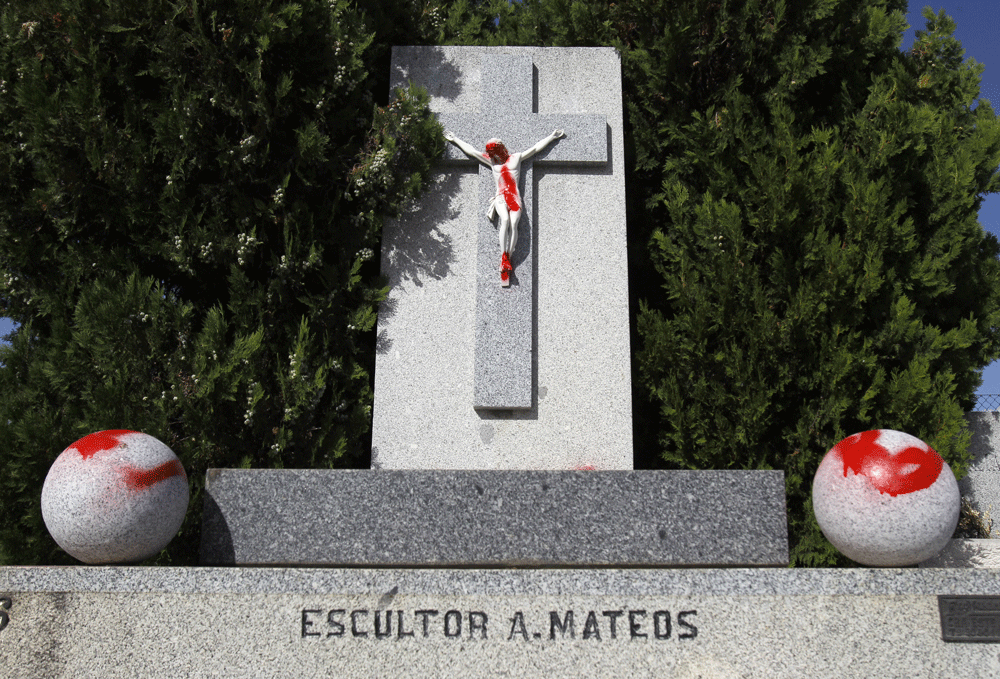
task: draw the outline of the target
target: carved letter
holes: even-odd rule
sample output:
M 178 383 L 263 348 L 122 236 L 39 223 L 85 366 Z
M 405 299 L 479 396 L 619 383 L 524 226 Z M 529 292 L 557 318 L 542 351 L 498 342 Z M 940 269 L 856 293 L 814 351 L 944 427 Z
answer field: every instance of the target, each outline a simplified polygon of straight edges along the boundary
M 510 633 L 507 639 L 508 641 L 512 639 L 515 633 L 519 634 L 523 637 L 524 641 L 528 641 L 528 635 L 524 623 L 523 613 L 521 611 L 517 611 L 511 621 L 512 622 Z
M 364 637 L 368 636 L 368 631 L 361 631 L 357 629 L 357 615 L 366 615 L 369 611 L 366 609 L 358 609 L 351 612 L 351 626 L 353 637 Z
M 630 637 L 631 639 L 642 638 L 646 638 L 648 635 L 639 631 L 641 628 L 641 623 L 636 620 L 636 617 L 645 617 L 647 611 L 643 610 L 636 610 L 634 611 L 630 610 L 628 614 Z
M 10 618 L 8 611 L 10 611 L 12 606 L 12 599 L 9 597 L 0 597 L 0 631 L 7 627 Z
M 381 631 L 381 626 L 380 611 L 376 610 L 374 618 L 375 633 L 375 637 L 379 639 L 386 638 L 391 635 L 391 617 L 392 611 L 388 609 L 385 613 L 385 630 Z
M 403 619 L 404 611 L 400 610 L 397 611 L 398 617 L 398 632 L 397 632 L 399 638 L 416 636 L 415 635 L 414 631 L 405 632 L 404 630 Z
M 698 633 L 698 629 L 692 624 L 686 621 L 685 617 L 689 615 L 697 615 L 697 610 L 691 610 L 687 611 L 681 611 L 678 615 L 678 623 L 691 631 L 689 632 L 679 634 L 679 639 L 691 639 L 697 637 Z
M 566 611 L 564 619 L 560 620 L 558 613 L 554 611 L 550 612 L 550 639 L 555 639 L 556 629 L 558 628 L 564 639 L 567 629 L 568 629 L 571 638 L 575 638 L 575 631 L 573 611 Z
M 623 615 L 624 611 L 622 610 L 618 610 L 614 611 L 603 611 L 602 615 L 610 618 L 610 633 L 612 639 L 616 639 L 616 621 L 619 616 Z
M 595 611 L 590 611 L 588 614 L 583 632 L 583 639 L 596 638 L 599 642 L 601 638 Z
M 307 632 L 308 628 L 312 626 L 313 622 L 308 619 L 309 614 L 316 614 L 321 613 L 321 610 L 315 609 L 302 609 L 302 623 L 301 634 L 302 638 L 314 636 L 320 636 L 320 632 Z M 6 613 L 1 614 L 6 618 Z M 4 620 L 4 627 L 6 623 L 6 620 Z
M 654 637 L 657 639 L 668 639 L 671 635 L 671 622 L 669 610 L 660 610 L 653 613 L 654 631 Z M 661 632 L 661 619 L 662 619 L 665 631 Z
M 415 611 L 416 615 L 422 616 L 423 622 L 423 637 L 428 637 L 428 622 L 429 616 L 434 616 L 438 615 L 439 611 L 437 610 L 419 610 Z
M 345 627 L 339 618 L 346 613 L 346 609 L 336 609 L 329 611 L 327 618 L 328 627 L 334 628 L 332 629 L 334 630 L 327 633 L 327 637 L 335 636 L 338 637 L 343 636 L 345 632 Z
M 477 629 L 481 631 L 481 638 L 486 639 L 487 637 L 487 616 L 484 612 L 476 611 L 469 611 L 469 638 L 472 639 Z

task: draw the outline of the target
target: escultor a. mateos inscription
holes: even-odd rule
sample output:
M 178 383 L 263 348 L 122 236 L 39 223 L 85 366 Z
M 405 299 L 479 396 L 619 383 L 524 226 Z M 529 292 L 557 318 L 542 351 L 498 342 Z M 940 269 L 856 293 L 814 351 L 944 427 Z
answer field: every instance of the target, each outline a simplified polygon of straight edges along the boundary
M 445 638 L 450 639 L 520 641 L 560 641 L 573 640 L 599 642 L 620 640 L 641 641 L 691 640 L 697 638 L 699 631 L 696 622 L 697 610 L 680 610 L 637 608 L 533 611 L 515 610 L 505 612 L 451 609 L 386 609 L 346 607 L 331 608 L 302 608 L 299 622 L 301 639 L 415 639 Z

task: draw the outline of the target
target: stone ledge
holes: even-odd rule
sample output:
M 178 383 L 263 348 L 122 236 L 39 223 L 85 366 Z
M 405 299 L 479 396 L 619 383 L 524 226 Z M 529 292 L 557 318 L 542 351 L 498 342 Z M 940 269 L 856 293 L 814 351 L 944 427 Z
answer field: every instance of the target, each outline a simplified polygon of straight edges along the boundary
M 860 568 L 838 569 L 779 568 L 593 569 L 589 568 L 505 569 L 450 569 L 338 568 L 74 566 L 0 566 L 0 596 L 11 592 L 44 593 L 235 595 L 340 593 L 350 595 L 437 596 L 456 595 L 492 597 L 515 596 L 601 596 L 628 597 L 654 593 L 666 596 L 759 597 L 837 596 L 879 597 L 888 596 L 984 595 L 1000 597 L 1000 570 L 953 568 Z

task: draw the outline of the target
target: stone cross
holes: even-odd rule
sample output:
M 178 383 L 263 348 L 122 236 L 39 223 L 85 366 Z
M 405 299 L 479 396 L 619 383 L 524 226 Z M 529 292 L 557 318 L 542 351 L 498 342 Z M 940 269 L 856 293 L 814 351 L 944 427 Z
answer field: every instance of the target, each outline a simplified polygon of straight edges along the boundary
M 501 137 L 512 151 L 522 151 L 561 128 L 567 134 L 534 157 L 540 171 L 521 176 L 522 211 L 512 287 L 500 288 L 498 230 L 484 215 L 496 188 L 490 167 L 481 169 L 453 144 L 445 143 L 447 156 L 433 174 L 433 187 L 396 219 L 385 222 L 380 263 L 390 291 L 379 312 L 372 427 L 372 468 L 384 470 L 633 469 L 632 408 L 621 61 L 614 48 L 394 46 L 389 84 L 395 89 L 412 83 L 427 88 L 431 108 L 450 133 L 483 150 L 490 137 Z M 508 390 L 516 383 L 518 400 L 483 392 L 492 382 Z
M 516 248 L 511 254 L 514 271 L 511 287 L 503 288 L 498 284 L 500 255 L 496 227 L 482 216 L 496 193 L 496 182 L 490 168 L 480 167 L 481 209 L 477 214 L 478 246 L 476 285 L 474 407 L 479 410 L 527 410 L 532 407 L 533 397 L 532 361 L 534 329 L 534 276 L 533 235 L 535 210 L 533 163 L 604 164 L 608 161 L 607 123 L 604 115 L 535 114 L 534 69 L 530 56 L 491 55 L 482 57 L 480 108 L 478 113 L 440 113 L 439 120 L 446 129 L 481 150 L 492 136 L 501 138 L 511 153 L 524 151 L 559 128 L 567 134 L 538 155 L 523 162 L 521 176 L 524 213 L 521 218 Z M 474 163 L 463 152 L 448 143 L 445 160 L 454 163 Z M 574 230 L 566 237 L 582 237 L 587 224 L 571 224 L 558 227 Z

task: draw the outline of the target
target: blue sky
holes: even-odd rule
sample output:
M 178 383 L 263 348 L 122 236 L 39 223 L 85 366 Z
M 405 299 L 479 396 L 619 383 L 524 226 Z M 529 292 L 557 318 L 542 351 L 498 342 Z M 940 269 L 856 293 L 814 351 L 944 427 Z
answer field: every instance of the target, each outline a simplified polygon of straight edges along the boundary
M 1000 13 L 1000 0 L 946 0 L 929 6 L 936 12 L 942 9 L 955 20 L 957 27 L 955 34 L 964 47 L 966 59 L 971 57 L 986 67 L 982 75 L 981 98 L 989 99 L 995 110 L 1000 110 Z M 1000 237 L 1000 195 L 990 195 L 984 202 L 979 215 L 980 222 L 986 229 Z M 925 5 L 919 2 L 911 2 L 907 20 L 911 27 L 904 36 L 902 46 L 904 50 L 912 47 L 916 28 L 924 29 L 926 23 L 920 13 Z M 1000 360 L 984 369 L 983 382 L 977 394 L 1000 394 Z M 6 335 L 13 327 L 9 320 L 0 318 L 0 336 Z

